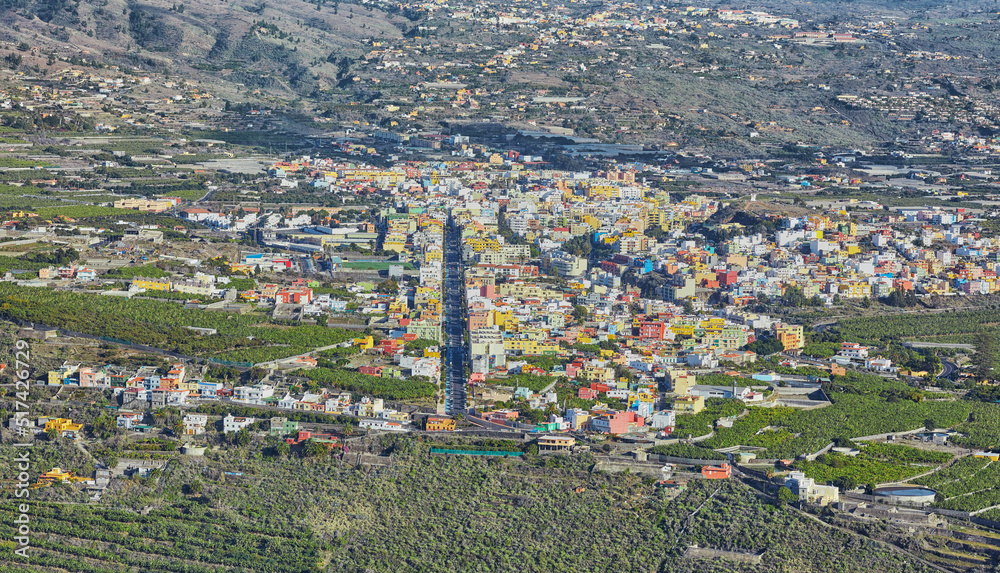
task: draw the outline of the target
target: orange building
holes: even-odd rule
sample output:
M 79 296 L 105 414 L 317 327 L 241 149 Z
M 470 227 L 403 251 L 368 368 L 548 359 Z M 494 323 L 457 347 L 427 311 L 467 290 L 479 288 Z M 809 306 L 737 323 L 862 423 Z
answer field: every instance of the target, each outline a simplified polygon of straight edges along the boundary
M 436 417 L 427 417 L 426 428 L 427 431 L 455 431 L 456 427 L 456 421 L 450 418 Z
M 719 466 L 704 466 L 701 470 L 702 475 L 707 479 L 729 479 L 731 476 L 731 467 L 729 463 L 724 463 Z

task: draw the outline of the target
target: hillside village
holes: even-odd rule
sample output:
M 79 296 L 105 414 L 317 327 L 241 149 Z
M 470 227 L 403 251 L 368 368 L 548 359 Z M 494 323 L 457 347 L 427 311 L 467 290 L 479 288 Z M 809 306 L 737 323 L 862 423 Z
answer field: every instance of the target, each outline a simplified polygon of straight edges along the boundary
M 4 489 L 28 492 L 31 512 L 35 571 L 328 571 L 637 569 L 659 571 L 993 571 L 1000 563 L 1000 279 L 1000 121 L 995 103 L 996 15 L 975 4 L 792 3 L 735 6 L 528 1 L 498 3 L 268 1 L 79 3 L 18 0 L 0 8 L 0 446 L 8 452 Z M 10 460 L 30 450 L 30 471 Z M 16 558 L 3 547 L 0 569 Z

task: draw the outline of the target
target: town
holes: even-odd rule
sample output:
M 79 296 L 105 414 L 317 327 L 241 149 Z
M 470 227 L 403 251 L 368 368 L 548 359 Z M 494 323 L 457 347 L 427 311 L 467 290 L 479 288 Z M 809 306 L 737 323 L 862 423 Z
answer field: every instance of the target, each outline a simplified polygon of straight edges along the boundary
M 0 370 L 0 462 L 10 515 L 31 515 L 30 536 L 6 521 L 0 528 L 19 539 L 0 550 L 0 569 L 35 571 L 408 571 L 451 570 L 854 571 L 986 573 L 1000 565 L 1000 179 L 996 15 L 973 3 L 898 6 L 885 3 L 638 4 L 520 0 L 508 3 L 263 0 L 81 3 L 18 0 L 0 13 Z

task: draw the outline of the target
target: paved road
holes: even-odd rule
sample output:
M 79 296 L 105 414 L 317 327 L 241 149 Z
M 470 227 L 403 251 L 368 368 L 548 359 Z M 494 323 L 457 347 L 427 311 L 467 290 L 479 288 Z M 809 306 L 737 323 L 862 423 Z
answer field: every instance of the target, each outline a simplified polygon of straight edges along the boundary
M 942 371 L 937 377 L 942 379 L 949 378 L 959 369 L 956 364 L 950 361 L 946 360 L 942 360 Z
M 464 344 L 465 314 L 463 310 L 463 294 L 464 282 L 458 230 L 449 225 L 446 230 L 446 259 L 444 292 L 446 309 L 444 331 L 446 350 L 446 368 L 445 410 L 449 413 L 466 413 L 467 384 L 465 378 L 466 350 Z

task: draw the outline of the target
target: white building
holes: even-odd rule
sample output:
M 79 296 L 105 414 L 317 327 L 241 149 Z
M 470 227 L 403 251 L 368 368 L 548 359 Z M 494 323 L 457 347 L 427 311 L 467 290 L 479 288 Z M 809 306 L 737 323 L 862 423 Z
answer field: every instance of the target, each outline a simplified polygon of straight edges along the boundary
M 892 366 L 892 361 L 880 356 L 876 358 L 869 358 L 865 360 L 865 368 L 881 372 L 887 372 L 894 373 L 899 369 Z
M 868 352 L 869 348 L 856 343 L 848 342 L 842 342 L 840 351 L 838 352 L 838 356 L 852 360 L 860 360 L 868 358 Z
M 253 386 L 241 386 L 234 388 L 233 401 L 259 405 L 264 405 L 263 399 L 273 396 L 274 391 L 274 387 L 266 384 L 261 383 Z
M 379 418 L 373 419 L 364 419 L 360 421 L 359 426 L 361 428 L 377 431 L 407 432 L 408 428 L 402 423 Z
M 118 415 L 116 422 L 117 427 L 127 430 L 131 430 L 135 426 L 141 424 L 144 415 L 140 413 L 123 413 Z
M 839 502 L 839 489 L 835 486 L 817 485 L 812 478 L 807 478 L 803 472 L 794 471 L 789 473 L 786 479 L 785 484 L 793 493 L 797 493 L 800 501 L 807 503 L 814 503 L 820 505 L 826 505 Z
M 658 430 L 668 428 L 673 428 L 676 424 L 676 416 L 674 410 L 661 410 L 663 411 L 654 412 L 651 419 L 651 427 Z
M 247 427 L 255 422 L 255 417 L 235 417 L 228 413 L 224 419 L 223 417 L 223 433 L 229 433 L 236 432 Z
M 208 418 L 207 414 L 186 414 L 182 421 L 183 425 L 183 431 L 184 435 L 200 435 L 205 433 L 206 426 Z

